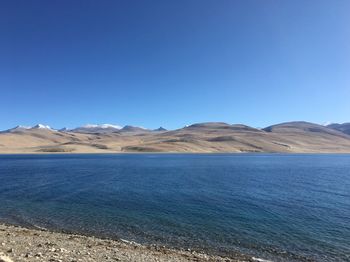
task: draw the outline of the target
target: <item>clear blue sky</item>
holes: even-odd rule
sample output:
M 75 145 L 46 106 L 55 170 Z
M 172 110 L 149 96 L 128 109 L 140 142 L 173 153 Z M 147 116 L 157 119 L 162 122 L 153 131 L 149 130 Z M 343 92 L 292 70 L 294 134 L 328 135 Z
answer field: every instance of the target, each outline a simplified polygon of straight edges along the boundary
M 177 0 L 121 1 L 55 0 L 51 1 L 27 0 L 5 0 L 0 2 L 0 129 L 6 129 L 19 124 L 32 125 L 39 122 L 58 128 L 65 126 L 70 127 L 91 123 L 131 124 L 154 128 L 161 126 L 174 129 L 194 122 L 213 121 L 223 121 L 231 123 L 244 123 L 258 128 L 283 121 L 302 120 L 320 123 L 350 121 L 350 1 L 294 0 L 286 1 L 254 0 Z

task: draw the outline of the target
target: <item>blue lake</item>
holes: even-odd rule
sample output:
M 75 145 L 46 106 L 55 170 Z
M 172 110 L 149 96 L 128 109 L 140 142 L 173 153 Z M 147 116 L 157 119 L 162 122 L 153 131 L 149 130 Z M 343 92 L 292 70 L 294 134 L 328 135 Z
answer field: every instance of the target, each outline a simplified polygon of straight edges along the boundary
M 122 154 L 100 155 L 89 154 L 85 155 L 0 155 L 0 222 L 74 232 L 114 238 L 121 238 L 147 244 L 158 244 L 171 247 L 188 248 L 228 255 L 239 252 L 274 261 L 350 261 L 350 155 L 320 155 L 306 154 L 294 155 L 272 154 Z

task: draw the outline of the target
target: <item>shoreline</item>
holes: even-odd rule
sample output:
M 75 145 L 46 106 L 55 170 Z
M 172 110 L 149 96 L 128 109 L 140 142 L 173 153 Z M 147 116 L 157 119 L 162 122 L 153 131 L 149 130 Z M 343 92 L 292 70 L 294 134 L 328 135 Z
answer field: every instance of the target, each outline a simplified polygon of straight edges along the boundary
M 19 152 L 21 153 L 14 152 L 6 153 L 0 152 L 0 156 L 23 155 L 124 155 L 139 155 L 148 154 L 163 155 L 167 154 L 178 155 L 222 155 L 226 154 L 239 155 L 261 155 L 265 154 L 278 155 L 350 155 L 350 151 L 348 152 L 268 152 L 270 151 L 262 152 L 150 152 L 121 152 L 118 151 L 114 152 Z
M 225 257 L 191 250 L 187 250 L 168 248 L 164 246 L 150 245 L 142 245 L 134 242 L 121 239 L 117 240 L 107 239 L 91 236 L 63 232 L 59 232 L 43 229 L 34 229 L 21 226 L 17 226 L 0 222 L 0 262 L 33 261 L 44 261 L 61 262 L 65 261 L 69 262 L 78 261 L 214 261 L 237 262 L 268 261 L 241 254 L 236 254 L 235 256 Z

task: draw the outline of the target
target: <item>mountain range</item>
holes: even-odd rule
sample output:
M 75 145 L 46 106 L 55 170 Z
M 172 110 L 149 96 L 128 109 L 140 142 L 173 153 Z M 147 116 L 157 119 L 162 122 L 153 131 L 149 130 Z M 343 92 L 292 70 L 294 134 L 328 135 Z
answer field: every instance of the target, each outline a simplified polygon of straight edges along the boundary
M 57 130 L 45 125 L 39 124 L 33 127 L 19 126 L 0 132 L 0 153 L 98 153 L 133 152 L 191 152 L 195 153 L 254 152 L 312 153 L 350 153 L 350 123 L 338 124 L 332 124 L 325 126 L 307 122 L 298 121 L 278 124 L 262 128 L 256 128 L 241 124 L 229 124 L 221 122 L 214 122 L 198 123 L 174 130 L 167 130 L 162 127 L 152 130 L 141 127 L 127 125 L 123 127 L 109 124 L 97 125 L 88 125 L 71 129 L 62 128 Z

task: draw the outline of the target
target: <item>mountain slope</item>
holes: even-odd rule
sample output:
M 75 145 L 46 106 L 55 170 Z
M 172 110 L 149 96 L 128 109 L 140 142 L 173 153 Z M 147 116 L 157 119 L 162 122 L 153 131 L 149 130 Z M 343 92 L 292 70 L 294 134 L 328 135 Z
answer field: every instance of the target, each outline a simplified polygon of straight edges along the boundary
M 70 130 L 71 132 L 80 133 L 109 133 L 118 132 L 121 128 L 120 126 L 108 124 L 97 125 L 91 124 L 90 124 Z M 66 129 L 65 131 L 67 131 Z
M 288 122 L 270 126 L 263 129 L 264 131 L 269 132 L 279 133 L 298 132 L 305 132 L 322 133 L 326 134 L 342 136 L 341 132 L 339 132 L 328 127 L 312 123 L 300 121 L 296 122 Z
M 326 127 L 339 131 L 348 135 L 350 135 L 350 123 L 345 123 L 341 124 L 331 124 Z
M 7 130 L 1 131 L 0 133 L 9 133 L 22 132 L 31 128 L 32 127 L 27 126 L 23 126 L 19 125 L 20 126 L 17 126 L 13 128 L 11 128 Z
M 141 127 L 139 127 L 128 125 L 124 126 L 121 130 L 120 128 L 120 132 L 125 132 L 140 133 L 148 132 L 151 131 Z
M 239 124 L 233 125 L 219 122 L 196 123 L 180 129 L 168 131 L 163 130 L 154 131 L 132 126 L 127 126 L 120 130 L 112 127 L 89 127 L 87 133 L 83 130 L 66 130 L 58 131 L 46 128 L 16 128 L 0 133 L 0 153 L 48 153 L 57 152 L 90 153 L 133 152 L 239 152 L 274 152 L 297 153 L 350 153 L 350 136 L 332 128 L 306 122 L 291 122 L 274 125 L 263 129 L 259 129 Z M 114 130 L 105 132 L 105 130 Z

